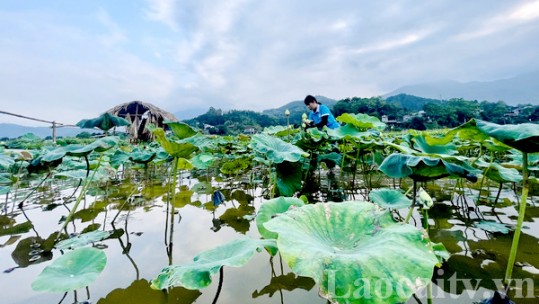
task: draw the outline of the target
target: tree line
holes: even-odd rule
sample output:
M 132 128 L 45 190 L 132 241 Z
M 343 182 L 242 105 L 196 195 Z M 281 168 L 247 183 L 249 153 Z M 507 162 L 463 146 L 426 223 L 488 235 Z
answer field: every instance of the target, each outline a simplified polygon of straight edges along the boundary
M 530 104 L 513 107 L 502 101 L 494 102 L 471 100 L 467 100 L 460 98 L 455 98 L 447 100 L 430 99 L 404 94 L 400 94 L 386 98 L 376 97 L 364 98 L 358 97 L 346 98 L 338 101 L 331 109 L 336 117 L 344 113 L 362 113 L 381 118 L 385 115 L 393 129 L 415 129 L 420 130 L 456 127 L 472 118 L 476 118 L 500 124 L 514 124 L 539 121 L 539 106 Z M 300 118 L 302 113 L 307 113 L 307 109 L 301 106 L 293 108 L 287 120 L 285 113 L 269 115 L 252 111 L 232 110 L 227 112 L 211 107 L 206 113 L 185 122 L 195 127 L 206 130 L 209 134 L 236 134 L 262 131 L 266 127 L 278 125 L 289 125 L 297 126 L 301 123 Z

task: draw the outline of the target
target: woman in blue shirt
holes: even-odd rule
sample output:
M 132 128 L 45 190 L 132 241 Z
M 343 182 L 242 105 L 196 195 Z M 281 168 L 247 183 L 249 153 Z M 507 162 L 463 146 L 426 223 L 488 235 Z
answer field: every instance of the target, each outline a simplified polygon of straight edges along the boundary
M 334 129 L 340 127 L 340 124 L 338 123 L 328 107 L 318 102 L 315 97 L 311 95 L 307 95 L 304 100 L 304 102 L 307 107 L 310 111 L 309 116 L 310 124 L 306 127 L 318 127 L 316 128 L 321 129 L 325 126 L 331 129 Z

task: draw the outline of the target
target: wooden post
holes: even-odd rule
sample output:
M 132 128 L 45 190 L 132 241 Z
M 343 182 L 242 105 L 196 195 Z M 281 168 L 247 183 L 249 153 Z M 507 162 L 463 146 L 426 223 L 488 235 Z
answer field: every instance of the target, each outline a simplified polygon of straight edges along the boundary
M 52 139 L 53 143 L 56 143 L 56 122 L 54 121 L 52 121 Z

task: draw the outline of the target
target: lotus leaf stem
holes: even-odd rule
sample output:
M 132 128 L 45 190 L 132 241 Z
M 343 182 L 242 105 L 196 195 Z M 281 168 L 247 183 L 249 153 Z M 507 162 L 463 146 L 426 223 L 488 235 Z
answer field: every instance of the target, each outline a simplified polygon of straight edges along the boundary
M 508 263 L 506 270 L 504 281 L 504 285 L 508 288 L 510 285 L 511 278 L 517 252 L 519 240 L 523 224 L 526 209 L 528 193 L 528 174 L 529 176 L 528 167 L 528 153 L 523 151 L 522 150 L 523 164 L 523 187 L 519 209 L 519 214 L 516 227 L 514 234 L 510 253 Z

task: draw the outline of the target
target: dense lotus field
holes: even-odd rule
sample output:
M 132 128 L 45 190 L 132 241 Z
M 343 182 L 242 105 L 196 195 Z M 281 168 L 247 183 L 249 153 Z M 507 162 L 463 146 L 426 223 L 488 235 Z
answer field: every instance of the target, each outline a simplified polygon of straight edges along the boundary
M 539 298 L 539 208 L 537 171 L 539 167 L 539 126 L 535 124 L 499 125 L 474 119 L 454 129 L 427 133 L 405 132 L 399 133 L 385 132 L 385 124 L 373 117 L 361 114 L 344 114 L 337 119 L 343 124 L 339 129 L 305 130 L 277 126 L 251 136 L 224 137 L 205 135 L 182 123 L 168 122 L 169 131 L 152 127 L 154 142 L 135 145 L 114 135 L 91 140 L 66 140 L 56 143 L 24 138 L 4 142 L 0 152 L 0 258 L 2 303 L 419 303 L 537 303 Z

